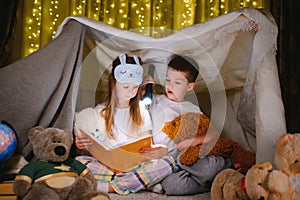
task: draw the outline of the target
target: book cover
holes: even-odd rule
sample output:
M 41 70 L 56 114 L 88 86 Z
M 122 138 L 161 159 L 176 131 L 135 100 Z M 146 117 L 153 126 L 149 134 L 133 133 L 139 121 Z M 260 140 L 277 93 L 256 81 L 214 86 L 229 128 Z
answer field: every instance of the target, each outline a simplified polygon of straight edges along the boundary
M 147 160 L 144 156 L 139 153 L 139 149 L 147 147 L 151 147 L 152 143 L 152 136 L 150 135 L 136 139 L 124 144 L 116 146 L 110 149 L 104 145 L 96 138 L 92 134 L 87 131 L 80 129 L 81 135 L 85 136 L 91 140 L 92 144 L 87 149 L 91 154 L 93 156 L 103 164 L 110 168 L 112 170 L 116 172 L 125 171 Z

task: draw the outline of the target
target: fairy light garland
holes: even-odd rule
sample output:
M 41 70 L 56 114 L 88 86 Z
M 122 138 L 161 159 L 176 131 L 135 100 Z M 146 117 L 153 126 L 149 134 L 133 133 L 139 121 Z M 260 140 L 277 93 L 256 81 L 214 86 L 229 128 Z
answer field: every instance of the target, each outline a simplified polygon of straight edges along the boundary
M 49 23 L 49 29 L 48 27 L 49 33 L 50 35 L 52 39 L 53 39 L 57 29 L 59 25 L 58 22 L 60 22 L 59 18 L 60 16 L 58 9 L 59 5 L 59 1 L 57 0 L 52 0 L 50 1 L 50 5 L 48 11 L 48 12 L 50 16 L 51 19 L 52 17 L 52 23 Z
M 172 29 L 173 22 L 174 21 L 169 19 L 173 19 L 174 14 L 173 11 L 173 0 L 153 0 L 152 3 L 151 14 L 150 19 L 151 17 L 151 24 L 150 26 L 152 27 L 151 31 L 149 35 L 155 38 L 165 37 L 166 36 L 170 34 L 170 30 Z
M 51 1 L 51 3 L 50 1 L 51 5 L 53 5 L 53 8 L 49 8 L 49 15 L 53 17 L 53 21 L 51 25 L 50 23 L 49 30 L 54 32 L 51 33 L 54 34 L 55 34 L 55 31 L 53 29 L 53 25 L 54 27 L 57 21 L 57 16 L 58 18 L 59 14 L 54 15 L 56 14 L 53 13 L 57 13 L 53 11 L 56 10 L 57 10 L 58 6 L 57 8 L 58 1 Z
M 27 7 L 24 6 L 24 16 L 25 14 L 24 21 L 24 25 L 25 23 L 24 30 L 24 35 L 23 33 L 24 39 L 24 46 L 27 47 L 23 49 L 23 54 L 26 55 L 30 54 L 34 52 L 40 48 L 40 42 L 41 24 L 42 16 L 41 11 L 42 13 L 41 1 L 36 0 L 32 2 L 31 1 L 31 5 L 27 4 Z
M 140 34 L 149 35 L 155 38 L 167 36 L 169 34 L 182 28 L 201 22 L 242 7 L 248 7 L 263 8 L 266 0 L 175 0 L 117 0 L 113 1 L 103 0 L 49 0 L 24 0 L 23 9 L 23 25 L 24 23 L 23 34 L 22 55 L 26 56 L 34 52 L 52 40 L 58 27 L 64 18 L 71 15 L 86 16 L 93 19 L 100 20 L 107 24 L 126 30 L 131 29 L 136 29 Z
M 87 13 L 87 17 L 97 20 L 99 20 L 101 16 L 100 8 L 101 6 L 101 0 L 96 0 L 94 1 L 87 1 L 88 5 L 87 3 L 88 9 L 87 7 L 88 12 Z
M 151 29 L 147 28 L 151 26 L 151 0 L 132 0 L 131 2 L 130 11 L 129 26 L 131 30 L 145 35 L 150 35 L 150 30 Z

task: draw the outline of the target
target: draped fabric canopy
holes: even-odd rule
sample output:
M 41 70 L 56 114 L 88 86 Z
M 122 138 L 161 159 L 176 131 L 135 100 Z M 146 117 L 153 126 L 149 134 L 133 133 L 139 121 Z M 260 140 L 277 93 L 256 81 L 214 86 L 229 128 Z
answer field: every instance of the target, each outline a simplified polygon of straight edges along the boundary
M 273 161 L 276 140 L 281 134 L 286 132 L 284 110 L 282 103 L 275 58 L 277 33 L 277 27 L 270 15 L 254 9 L 242 9 L 213 19 L 204 23 L 188 27 L 166 37 L 157 39 L 112 27 L 103 23 L 82 17 L 70 17 L 65 19 L 57 31 L 55 39 L 49 44 L 35 53 L 10 65 L 0 69 L 1 87 L 0 93 L 3 99 L 0 104 L 1 111 L 0 116 L 14 125 L 19 137 L 19 150 L 27 157 L 30 152 L 30 147 L 27 143 L 27 135 L 28 129 L 35 125 L 52 126 L 63 128 L 72 128 L 74 112 L 102 101 L 106 93 L 107 75 L 110 70 L 110 62 L 121 53 L 136 54 L 142 58 L 145 74 L 149 64 L 155 64 L 155 73 L 154 77 L 159 86 L 163 84 L 167 61 L 174 54 L 189 56 L 195 59 L 200 67 L 195 91 L 188 94 L 188 99 L 199 105 L 204 112 L 209 115 L 214 126 L 218 128 L 222 135 L 236 140 L 246 148 L 254 150 L 257 154 L 257 161 Z

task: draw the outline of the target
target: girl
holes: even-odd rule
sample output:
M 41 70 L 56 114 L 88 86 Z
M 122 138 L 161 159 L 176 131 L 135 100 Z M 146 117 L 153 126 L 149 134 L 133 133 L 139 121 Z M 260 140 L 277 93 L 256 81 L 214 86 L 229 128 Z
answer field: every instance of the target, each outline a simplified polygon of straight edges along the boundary
M 143 69 L 140 63 L 140 58 L 135 56 L 131 57 L 123 54 L 112 62 L 112 70 L 109 79 L 109 91 L 108 98 L 106 102 L 95 107 L 86 109 L 77 114 L 81 117 L 80 123 L 75 118 L 75 131 L 78 133 L 79 128 L 83 126 L 98 133 L 97 137 L 108 146 L 125 142 L 135 137 L 141 137 L 151 133 L 152 126 L 151 119 L 147 110 L 140 102 L 141 96 L 141 90 L 140 86 L 143 78 Z M 171 156 L 166 155 L 161 158 L 152 159 L 138 165 L 126 171 L 116 173 L 92 157 L 88 156 L 78 156 L 76 158 L 89 167 L 97 180 L 97 189 L 104 192 L 116 192 L 120 194 L 127 194 L 137 192 L 159 182 L 168 175 L 172 173 L 176 164 Z M 92 142 L 85 137 L 78 136 L 82 134 L 76 134 L 75 141 L 77 149 L 86 149 Z

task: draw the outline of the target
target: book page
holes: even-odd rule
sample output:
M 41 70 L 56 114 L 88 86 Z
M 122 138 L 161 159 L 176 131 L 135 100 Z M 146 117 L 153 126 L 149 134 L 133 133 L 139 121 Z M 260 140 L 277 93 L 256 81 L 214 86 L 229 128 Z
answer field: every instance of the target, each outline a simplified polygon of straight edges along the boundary
M 138 152 L 142 148 L 151 147 L 152 143 L 152 137 L 151 135 L 140 138 L 112 149 L 105 146 L 100 142 L 90 133 L 88 133 L 81 129 L 81 135 L 85 136 L 91 140 L 92 144 L 87 149 L 91 154 L 94 157 L 103 164 L 110 168 L 112 170 L 116 172 L 125 171 L 147 160 L 143 155 Z

